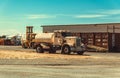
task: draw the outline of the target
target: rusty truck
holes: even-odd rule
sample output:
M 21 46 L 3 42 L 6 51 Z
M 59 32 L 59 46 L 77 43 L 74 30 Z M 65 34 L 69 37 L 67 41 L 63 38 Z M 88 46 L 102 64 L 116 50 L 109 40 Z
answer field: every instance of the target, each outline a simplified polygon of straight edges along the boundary
M 85 45 L 81 42 L 81 38 L 76 36 L 71 36 L 70 34 L 71 32 L 64 30 L 56 30 L 52 33 L 46 33 L 48 32 L 44 33 L 33 33 L 33 26 L 27 26 L 26 29 L 26 38 L 22 39 L 22 47 L 25 48 L 31 48 L 36 49 L 36 52 L 40 53 L 44 53 L 44 51 L 49 51 L 49 53 L 56 53 L 57 50 L 60 50 L 61 52 L 61 54 L 71 54 L 69 53 L 74 52 L 80 55 L 82 55 L 86 50 Z

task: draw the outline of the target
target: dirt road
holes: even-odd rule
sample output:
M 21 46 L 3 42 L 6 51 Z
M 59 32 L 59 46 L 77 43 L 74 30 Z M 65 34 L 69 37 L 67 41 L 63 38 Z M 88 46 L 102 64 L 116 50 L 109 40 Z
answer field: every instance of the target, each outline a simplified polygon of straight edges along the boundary
M 56 53 L 58 54 L 47 54 L 49 53 L 39 54 L 34 51 L 36 50 L 30 49 L 22 49 L 19 45 L 18 47 L 14 46 L 0 46 L 0 78 L 119 78 L 120 76 L 120 53 L 101 53 L 91 52 L 87 52 L 83 55 L 72 54 L 70 55 L 63 55 L 58 52 Z
M 24 65 L 23 67 L 23 65 L 21 66 L 11 65 L 13 66 L 7 65 L 3 66 L 0 66 L 0 78 L 119 78 L 120 76 L 120 66 L 107 66 L 101 65 L 85 66 L 28 66 Z

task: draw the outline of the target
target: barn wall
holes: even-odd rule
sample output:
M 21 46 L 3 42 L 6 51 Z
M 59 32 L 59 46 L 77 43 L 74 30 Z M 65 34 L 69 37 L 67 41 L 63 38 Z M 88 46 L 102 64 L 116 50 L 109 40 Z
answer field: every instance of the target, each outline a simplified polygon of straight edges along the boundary
M 116 51 L 120 51 L 120 33 L 116 33 L 115 36 L 115 45 Z

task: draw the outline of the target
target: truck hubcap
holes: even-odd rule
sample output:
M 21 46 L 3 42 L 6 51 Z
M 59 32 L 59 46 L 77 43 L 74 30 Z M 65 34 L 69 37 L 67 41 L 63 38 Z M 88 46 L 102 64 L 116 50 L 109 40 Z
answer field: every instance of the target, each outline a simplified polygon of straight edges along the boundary
M 66 47 L 65 46 L 64 52 L 67 53 L 68 52 L 68 48 Z

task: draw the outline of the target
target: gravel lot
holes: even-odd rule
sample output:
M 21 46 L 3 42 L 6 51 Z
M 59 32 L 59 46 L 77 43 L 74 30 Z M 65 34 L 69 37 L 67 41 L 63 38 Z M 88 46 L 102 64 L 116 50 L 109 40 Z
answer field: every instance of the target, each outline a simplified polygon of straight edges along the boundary
M 22 49 L 21 46 L 0 46 L 0 78 L 119 78 L 120 76 L 120 53 L 111 53 L 85 52 L 85 54 L 83 55 L 72 54 L 70 55 L 63 55 L 58 52 L 56 53 L 58 54 L 48 54 L 47 52 L 43 54 L 42 53 L 40 54 L 36 53 L 35 50 L 31 49 Z

